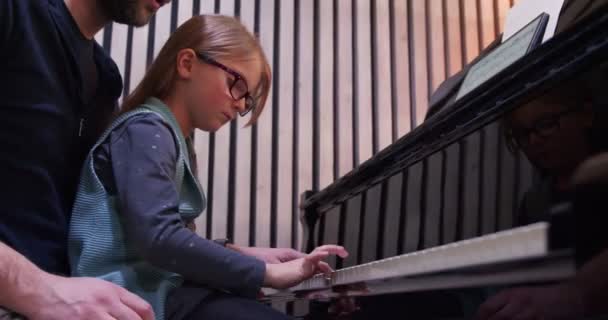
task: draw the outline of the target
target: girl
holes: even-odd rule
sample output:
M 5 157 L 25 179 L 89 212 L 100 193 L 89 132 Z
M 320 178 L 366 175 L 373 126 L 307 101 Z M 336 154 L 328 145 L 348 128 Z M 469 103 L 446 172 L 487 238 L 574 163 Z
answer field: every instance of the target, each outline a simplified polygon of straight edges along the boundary
M 152 306 L 158 319 L 281 319 L 285 316 L 254 300 L 262 286 L 284 288 L 292 286 L 318 272 L 330 272 L 330 267 L 321 260 L 331 254 L 346 256 L 346 251 L 340 246 L 322 246 L 307 256 L 292 250 L 245 248 L 202 239 L 187 227 L 205 207 L 205 201 L 190 161 L 192 152 L 187 139 L 195 128 L 207 131 L 215 131 L 239 115 L 253 114 L 249 123 L 255 122 L 262 112 L 271 85 L 271 71 L 259 43 L 236 19 L 223 16 L 195 16 L 178 28 L 165 45 L 140 84 L 124 102 L 120 116 L 113 122 L 89 153 L 83 169 L 73 213 L 69 240 L 71 269 L 75 276 L 94 276 L 119 284 L 147 300 Z M 131 317 L 130 310 L 117 309 L 114 318 L 121 319 Z

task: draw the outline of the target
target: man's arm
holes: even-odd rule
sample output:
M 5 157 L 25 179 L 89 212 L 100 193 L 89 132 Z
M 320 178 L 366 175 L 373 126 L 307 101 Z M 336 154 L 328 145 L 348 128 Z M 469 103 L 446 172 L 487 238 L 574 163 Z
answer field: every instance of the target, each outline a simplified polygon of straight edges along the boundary
M 15 311 L 20 312 L 25 311 L 26 306 L 29 302 L 30 298 L 40 290 L 40 286 L 45 280 L 44 272 L 38 268 L 17 252 L 0 242 L 0 286 L 3 290 L 0 290 L 0 306 L 7 307 Z
M 0 242 L 0 296 L 0 305 L 26 316 L 30 320 L 46 319 L 50 320 L 69 319 L 106 319 L 110 318 L 136 320 L 153 320 L 154 316 L 151 307 L 146 302 L 122 288 L 102 280 L 90 278 L 67 278 L 51 275 L 41 270 L 16 251 Z

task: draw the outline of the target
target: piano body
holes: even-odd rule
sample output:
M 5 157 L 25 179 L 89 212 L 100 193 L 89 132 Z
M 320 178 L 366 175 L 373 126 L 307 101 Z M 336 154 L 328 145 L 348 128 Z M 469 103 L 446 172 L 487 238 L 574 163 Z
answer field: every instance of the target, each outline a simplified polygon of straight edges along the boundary
M 344 297 L 354 297 L 362 306 L 379 306 L 388 314 L 405 310 L 417 319 L 465 319 L 476 306 L 463 307 L 461 302 L 476 299 L 459 298 L 455 306 L 440 307 L 443 300 L 450 304 L 455 296 L 476 295 L 510 285 L 551 283 L 571 278 L 580 266 L 597 252 L 584 249 L 592 246 L 589 241 L 597 242 L 592 248 L 606 248 L 601 231 L 586 230 L 598 216 L 580 209 L 590 207 L 576 203 L 577 196 L 552 207 L 541 221 L 521 226 L 516 225 L 518 212 L 527 191 L 543 179 L 543 175 L 528 160 L 522 152 L 512 152 L 507 145 L 502 122 L 505 115 L 572 79 L 592 79 L 599 74 L 608 74 L 608 8 L 604 6 L 573 26 L 560 31 L 556 36 L 478 87 L 471 93 L 436 112 L 421 125 L 321 191 L 304 192 L 301 203 L 301 219 L 304 229 L 303 250 L 307 252 L 324 243 L 335 243 L 345 246 L 351 255 L 345 259 L 330 258 L 330 263 L 336 270 L 331 276 L 319 275 L 293 288 L 268 295 L 267 300 L 289 302 L 288 310 L 294 311 L 293 301 L 329 301 Z

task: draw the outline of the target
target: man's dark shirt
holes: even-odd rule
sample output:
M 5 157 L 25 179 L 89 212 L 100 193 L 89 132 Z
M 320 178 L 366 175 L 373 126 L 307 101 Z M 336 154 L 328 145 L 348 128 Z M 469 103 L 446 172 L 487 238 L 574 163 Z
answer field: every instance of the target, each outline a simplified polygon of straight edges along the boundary
M 46 271 L 61 274 L 70 274 L 67 259 L 67 235 L 71 210 L 83 160 L 90 147 L 116 109 L 116 101 L 122 90 L 122 82 L 117 67 L 99 45 L 83 36 L 62 0 L 0 0 L 0 175 L 2 183 L 0 187 L 0 240 L 18 251 Z

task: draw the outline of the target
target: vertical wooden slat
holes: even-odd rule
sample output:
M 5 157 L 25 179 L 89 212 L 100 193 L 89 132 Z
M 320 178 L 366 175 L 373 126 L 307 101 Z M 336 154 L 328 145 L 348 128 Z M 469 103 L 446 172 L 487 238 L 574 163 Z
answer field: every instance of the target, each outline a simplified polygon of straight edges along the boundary
M 299 54 L 300 58 L 298 62 L 299 68 L 298 80 L 299 86 L 298 99 L 298 112 L 297 116 L 299 124 L 297 133 L 298 137 L 298 193 L 301 193 L 312 188 L 312 169 L 313 157 L 312 135 L 313 74 L 312 70 L 313 60 L 313 17 L 314 13 L 312 1 L 308 1 L 300 0 L 299 21 L 299 26 L 300 36 L 298 40 L 300 49 Z
M 274 48 L 272 64 L 274 75 L 275 86 L 272 87 L 272 105 L 275 107 L 272 113 L 272 137 L 271 166 L 270 197 L 270 246 L 275 247 L 277 244 L 277 203 L 279 200 L 277 199 L 279 175 L 278 169 L 279 155 L 279 116 L 281 112 L 279 100 L 281 93 L 279 90 L 281 81 L 281 67 L 280 63 L 281 55 L 281 28 L 281 17 L 280 13 L 281 9 L 281 1 L 275 0 L 274 5 L 274 33 L 273 38 Z
M 478 22 L 479 17 L 477 15 L 477 0 L 461 0 L 463 3 L 463 14 L 462 18 L 464 22 L 464 39 L 465 61 L 468 63 L 478 56 L 480 50 L 479 39 L 479 31 L 480 33 Z
M 274 25 L 273 44 L 274 48 L 272 65 L 274 76 L 275 84 L 272 88 L 273 93 L 272 104 L 275 107 L 272 114 L 272 130 L 271 139 L 272 143 L 271 154 L 271 180 L 270 193 L 271 197 L 270 210 L 270 246 L 275 247 L 277 243 L 277 208 L 278 178 L 279 128 L 279 116 L 281 113 L 280 103 L 279 103 L 281 92 L 279 91 L 281 82 L 281 67 L 280 63 L 281 53 L 281 31 L 280 27 L 282 18 L 280 14 L 281 8 L 281 1 L 275 0 L 274 5 Z
M 188 1 L 184 0 L 180 0 L 178 9 L 177 18 L 177 27 L 178 27 L 193 16 L 193 2 L 192 0 Z
M 135 28 L 133 32 L 133 47 L 132 51 L 131 74 L 131 90 L 135 89 L 145 74 L 147 67 L 147 62 L 146 60 L 148 44 L 149 32 L 149 26 L 143 26 L 145 27 Z
M 408 3 L 410 3 L 412 22 L 411 26 L 414 28 L 409 33 L 414 37 L 410 41 L 410 47 L 413 43 L 414 48 L 410 48 L 413 54 L 413 60 L 411 59 L 410 66 L 413 80 L 410 84 L 415 92 L 410 92 L 415 114 L 414 113 L 415 126 L 423 122 L 428 106 L 428 94 L 427 51 L 428 49 L 425 44 L 427 35 L 426 20 L 427 15 L 426 10 L 425 0 L 413 0 Z
M 94 38 L 97 43 L 101 45 L 103 45 L 104 33 L 105 28 L 104 28 L 96 34 Z
M 258 121 L 257 132 L 257 153 L 258 157 L 256 170 L 257 174 L 256 199 L 257 204 L 256 213 L 256 244 L 259 246 L 270 246 L 270 235 L 271 187 L 271 181 L 272 127 L 272 115 L 274 111 L 273 98 L 273 93 L 271 89 L 265 109 Z M 266 53 L 269 61 L 274 61 L 274 0 L 260 0 L 260 37 L 262 46 Z
M 449 76 L 453 75 L 462 69 L 462 43 L 460 40 L 461 31 L 459 1 L 444 0 L 445 2 L 447 16 L 446 31 L 446 37 L 447 41 L 446 52 L 449 58 L 447 61 L 446 66 Z
M 298 175 L 299 167 L 299 127 L 300 123 L 298 118 L 299 104 L 299 81 L 300 68 L 299 64 L 300 58 L 300 16 L 301 0 L 294 0 L 294 10 L 293 14 L 294 22 L 293 58 L 294 60 L 292 68 L 293 72 L 293 83 L 292 120 L 292 144 L 291 148 L 292 152 L 292 204 L 291 246 L 297 250 L 301 242 L 299 239 L 301 232 L 301 226 L 299 222 L 299 196 L 298 191 L 299 179 Z
M 192 5 L 192 15 L 199 15 L 200 11 L 200 0 L 192 0 L 193 4 Z
M 498 18 L 500 30 L 499 32 L 503 32 L 505 24 L 506 16 L 510 6 L 509 0 L 495 0 L 497 3 Z
M 251 126 L 251 159 L 250 182 L 250 202 L 251 200 L 249 211 L 249 246 L 256 246 L 257 232 L 257 180 L 258 146 L 258 124 L 256 123 Z M 260 12 L 260 0 L 254 0 L 254 15 L 253 30 L 259 39 L 260 29 L 260 21 L 261 17 Z
M 178 14 L 179 0 L 174 0 L 169 4 L 171 9 L 170 29 L 170 33 L 173 33 L 177 27 L 178 23 Z
M 320 68 L 319 64 L 320 54 L 320 15 L 319 0 L 313 0 L 313 62 L 312 66 L 313 76 L 313 84 L 312 119 L 312 155 L 313 159 L 312 168 L 312 181 L 313 185 L 312 189 L 316 192 L 320 189 L 320 127 L 320 97 L 319 93 L 320 83 Z M 323 224 L 323 218 L 321 218 L 320 224 Z
M 429 12 L 427 12 L 429 29 L 427 30 L 429 43 L 428 54 L 430 58 L 432 67 L 429 73 L 429 95 L 445 80 L 446 69 L 444 55 L 446 54 L 445 49 L 445 43 L 444 39 L 447 35 L 444 34 L 443 4 L 442 0 L 427 0 L 427 5 L 429 9 Z
M 171 17 L 172 9 L 168 6 L 162 8 L 157 12 L 155 16 L 154 47 L 154 57 L 156 57 L 162 47 L 170 36 L 170 31 Z
M 128 28 L 126 25 L 115 23 L 112 24 L 111 43 L 111 49 L 110 54 L 112 58 L 115 62 L 121 75 L 124 77 L 125 73 L 126 62 L 127 56 L 127 40 Z M 119 101 L 122 102 L 122 97 Z
M 478 9 L 480 13 L 478 18 L 480 22 L 480 27 L 481 49 L 486 48 L 496 37 L 496 24 L 495 20 L 499 20 L 495 17 L 495 13 L 493 1 L 483 0 L 479 0 Z
M 148 28 L 148 36 L 146 56 L 146 69 L 151 65 L 155 57 L 155 39 L 156 21 L 157 19 L 155 14 L 150 20 L 150 21 L 147 26 Z
M 209 138 L 214 139 L 212 148 L 210 155 L 214 157 L 213 162 L 214 165 L 212 174 L 213 182 L 213 198 L 209 209 L 212 216 L 211 224 L 212 238 L 222 238 L 227 237 L 228 211 L 228 195 L 229 187 L 228 185 L 230 172 L 228 164 L 230 157 L 229 146 L 230 148 L 230 125 L 226 124 L 216 132 Z M 221 2 L 219 9 L 219 13 L 226 15 L 234 15 L 234 0 L 226 0 Z
M 226 234 L 229 239 L 234 239 L 236 226 L 235 215 L 236 215 L 235 210 L 237 198 L 236 191 L 236 177 L 237 171 L 236 167 L 237 157 L 237 144 L 238 132 L 237 125 L 238 121 L 232 121 L 229 126 L 230 133 L 229 138 L 229 159 L 228 168 L 229 172 L 228 181 L 228 191 L 227 196 L 228 200 L 227 213 L 227 230 Z M 235 0 L 234 5 L 234 13 L 235 18 L 240 19 L 240 0 Z
M 108 54 L 111 54 L 111 48 L 113 29 L 113 23 L 109 23 L 104 27 L 103 42 L 102 44 L 105 50 Z
M 292 172 L 293 158 L 291 145 L 293 141 L 293 109 L 291 105 L 293 101 L 294 78 L 289 76 L 293 69 L 294 59 L 294 41 L 293 37 L 294 31 L 294 20 L 291 18 L 294 14 L 294 0 L 285 0 L 281 1 L 280 10 L 281 19 L 279 28 L 280 32 L 280 69 L 281 75 L 280 79 L 274 83 L 274 87 L 279 91 L 278 104 L 274 112 L 278 112 L 278 131 L 277 160 L 278 172 L 275 173 L 277 188 L 276 198 L 277 204 L 277 244 L 281 247 L 291 247 L 291 233 L 293 201 L 292 194 Z
M 215 0 L 200 0 L 200 10 L 201 14 L 214 14 L 215 12 Z
M 252 127 L 244 127 L 249 119 L 249 117 L 243 118 L 239 117 L 236 123 L 238 133 L 236 136 L 236 154 L 232 155 L 236 157 L 235 188 L 235 196 L 234 213 L 235 221 L 233 241 L 239 245 L 248 245 L 250 217 L 249 215 L 251 199 L 250 198 L 251 184 L 251 135 Z M 240 20 L 252 34 L 254 29 L 255 0 L 240 0 Z
M 205 211 L 195 221 L 197 233 L 201 236 L 207 238 L 211 238 L 210 229 L 211 225 L 209 224 L 210 208 L 212 204 L 212 199 L 208 196 L 212 195 L 213 190 L 209 186 L 209 156 L 210 152 L 209 143 L 209 133 L 199 130 L 195 130 L 194 139 L 194 145 L 197 155 L 198 181 L 203 188 L 207 198 L 207 206 Z M 194 4 L 192 10 L 193 15 L 208 13 L 210 11 L 205 11 L 202 5 L 203 0 L 199 1 L 197 0 Z
M 408 7 L 406 1 L 396 0 L 392 0 L 393 11 L 395 27 L 395 31 L 392 39 L 395 58 L 394 70 L 395 84 L 395 90 L 392 94 L 396 95 L 397 113 L 392 115 L 397 123 L 397 135 L 400 137 L 411 130 L 411 122 L 412 124 L 410 109 L 410 80 L 409 76 L 410 72 L 410 65 L 407 58 L 409 50 L 408 27 Z
M 370 62 L 371 50 L 370 46 L 371 42 L 371 27 L 369 11 L 370 11 L 370 0 L 356 0 L 356 21 L 353 25 L 356 35 L 356 68 L 357 72 L 356 77 L 356 83 L 357 85 L 355 89 L 357 105 L 357 124 L 358 132 L 357 136 L 358 146 L 357 144 L 358 152 L 357 158 L 360 163 L 372 156 L 372 108 L 371 110 L 372 102 L 370 83 L 372 78 Z
M 323 30 L 319 34 L 319 49 L 316 54 L 318 54 L 319 72 L 316 81 L 318 85 L 319 113 L 319 147 L 319 159 L 315 159 L 319 164 L 319 188 L 323 188 L 328 185 L 334 180 L 333 167 L 334 158 L 333 153 L 333 94 L 333 83 L 334 79 L 333 68 L 333 52 L 334 48 L 333 39 L 333 1 L 319 1 L 319 30 Z
M 372 44 L 375 51 L 376 65 L 374 78 L 374 83 L 376 87 L 376 109 L 377 107 L 376 127 L 378 139 L 378 150 L 381 150 L 392 143 L 392 119 L 394 115 L 392 114 L 391 101 L 392 92 L 391 91 L 391 80 L 392 74 L 390 50 L 390 46 L 391 38 L 389 20 L 389 0 L 377 0 L 375 3 L 375 43 Z
M 216 228 L 218 222 L 214 223 L 215 212 L 215 200 L 214 196 L 216 187 L 216 169 L 215 171 L 216 163 L 215 149 L 216 143 L 216 133 L 211 131 L 208 135 L 208 164 L 206 169 L 207 175 L 207 206 L 206 219 L 207 217 L 206 234 L 208 238 L 218 238 L 218 234 L 213 234 Z M 208 10 L 203 13 L 210 14 L 215 14 L 219 13 L 219 7 L 215 6 L 215 2 L 207 1 L 203 6 L 202 10 Z
M 210 172 L 209 167 L 210 161 L 210 152 L 209 143 L 210 145 L 209 133 L 199 130 L 195 130 L 194 139 L 194 145 L 197 155 L 198 180 L 203 189 L 206 194 L 207 200 L 207 206 L 205 211 L 195 221 L 197 233 L 201 236 L 207 238 L 213 237 L 210 233 L 211 226 L 210 221 L 210 210 L 212 210 L 212 199 L 209 197 L 212 196 L 213 190 L 210 186 L 209 182 Z M 211 13 L 203 7 L 204 0 L 197 1 L 192 9 L 192 14 L 200 14 Z
M 338 74 L 336 75 L 339 116 L 337 120 L 339 123 L 339 129 L 338 138 L 340 142 L 338 167 L 339 165 L 338 176 L 342 176 L 352 170 L 353 166 L 353 119 L 352 108 L 354 91 L 351 82 L 353 73 L 352 66 L 353 61 L 352 46 L 352 2 L 349 0 L 338 0 L 335 10 L 337 11 L 338 41 L 336 45 L 336 53 L 338 65 Z
M 123 76 L 123 100 L 127 96 L 130 91 L 131 65 L 133 54 L 133 32 L 134 26 L 128 26 L 127 29 L 125 56 L 124 70 L 122 74 Z

